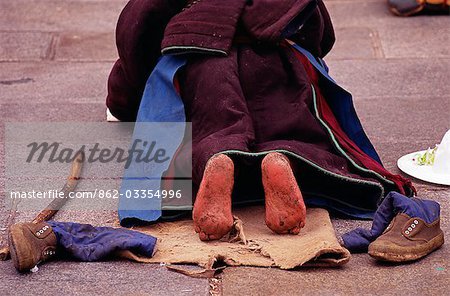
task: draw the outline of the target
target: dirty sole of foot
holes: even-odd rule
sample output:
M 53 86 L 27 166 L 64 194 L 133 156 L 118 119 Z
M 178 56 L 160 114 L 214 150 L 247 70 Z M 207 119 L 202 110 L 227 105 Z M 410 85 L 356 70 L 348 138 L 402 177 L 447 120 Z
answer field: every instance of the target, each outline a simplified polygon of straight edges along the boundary
M 194 229 L 199 234 L 199 238 L 204 241 L 211 240 L 217 240 L 221 238 L 230 231 L 233 225 L 233 218 L 231 210 L 231 198 L 234 182 L 234 165 L 231 159 L 225 155 L 215 155 L 207 163 L 202 181 L 195 202 L 193 211 Z
M 280 234 L 298 234 L 305 224 L 306 214 L 306 209 L 301 192 L 298 186 L 297 182 L 290 166 L 289 159 L 285 156 L 279 153 L 269 153 L 263 160 L 261 165 L 262 173 L 262 179 L 265 195 L 266 217 L 266 225 L 274 232 Z

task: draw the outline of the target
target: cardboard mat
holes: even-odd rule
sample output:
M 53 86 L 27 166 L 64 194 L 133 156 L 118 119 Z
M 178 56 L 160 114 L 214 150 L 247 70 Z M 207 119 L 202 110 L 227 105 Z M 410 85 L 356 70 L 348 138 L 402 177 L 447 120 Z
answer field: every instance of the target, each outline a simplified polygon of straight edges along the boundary
M 264 224 L 264 207 L 248 207 L 235 210 L 235 228 L 229 236 L 219 241 L 201 242 L 194 230 L 192 220 L 185 220 L 174 222 L 168 222 L 132 229 L 147 233 L 158 238 L 157 250 L 153 258 L 138 258 L 130 254 L 126 257 L 142 262 L 176 264 L 195 264 L 205 268 L 212 268 L 214 262 L 219 261 L 229 266 L 246 266 L 277 267 L 283 269 L 291 269 L 302 266 L 339 266 L 348 262 L 350 258 L 350 253 L 338 243 L 328 212 L 324 209 L 312 208 L 307 210 L 306 226 L 302 229 L 299 235 L 276 235 Z

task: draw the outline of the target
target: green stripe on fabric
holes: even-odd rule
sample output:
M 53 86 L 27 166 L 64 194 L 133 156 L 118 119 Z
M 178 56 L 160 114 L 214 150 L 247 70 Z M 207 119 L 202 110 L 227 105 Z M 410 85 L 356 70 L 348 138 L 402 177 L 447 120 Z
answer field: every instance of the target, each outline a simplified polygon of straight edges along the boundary
M 355 168 L 367 173 L 374 175 L 376 177 L 382 181 L 383 181 L 392 185 L 395 185 L 395 183 L 387 179 L 381 175 L 376 172 L 362 167 L 355 163 L 354 160 L 349 157 L 346 153 L 340 146 L 335 137 L 332 131 L 328 126 L 322 119 L 319 114 L 318 110 L 315 90 L 313 85 L 311 85 L 312 90 L 313 94 L 313 103 L 316 116 L 319 121 L 325 128 L 329 134 L 330 138 L 331 138 L 333 143 L 338 150 Z

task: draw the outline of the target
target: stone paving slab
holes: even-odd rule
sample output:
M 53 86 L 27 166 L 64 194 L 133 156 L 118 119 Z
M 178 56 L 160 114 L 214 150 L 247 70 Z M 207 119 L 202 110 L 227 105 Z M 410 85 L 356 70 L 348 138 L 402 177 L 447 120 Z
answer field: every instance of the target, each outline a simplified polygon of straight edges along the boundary
M 413 29 L 409 28 L 407 24 L 399 24 L 397 28 L 372 26 L 370 27 L 336 27 L 336 42 L 327 59 L 353 59 L 394 58 L 450 58 L 450 48 L 446 45 L 450 43 L 450 23 L 443 19 L 441 24 L 426 25 Z
M 66 96 L 67 101 L 56 104 L 52 103 L 28 103 L 25 109 L 22 104 L 8 103 L 0 104 L 0 116 L 3 121 L 39 122 L 46 121 L 71 121 L 80 122 L 84 121 L 99 122 L 105 121 L 106 117 L 104 103 L 74 103 L 75 99 Z
M 399 27 L 409 28 L 413 30 L 420 28 L 431 28 L 448 27 L 450 20 L 449 16 L 435 16 L 431 17 L 427 16 L 403 17 L 395 17 L 390 13 L 385 0 L 376 0 L 356 1 L 338 0 L 334 1 L 324 0 L 325 3 L 328 9 L 334 25 L 336 28 L 343 27 L 363 27 L 390 28 L 392 31 Z M 409 42 L 405 38 L 403 42 Z
M 383 54 L 377 33 L 376 31 L 365 27 L 347 27 L 343 28 L 335 28 L 336 42 L 331 52 L 327 56 L 327 60 L 334 59 L 340 60 L 343 59 L 370 59 L 381 58 Z
M 208 279 L 192 279 L 183 275 L 168 271 L 165 267 L 153 264 L 141 264 L 124 261 L 116 262 L 90 263 L 66 262 L 49 263 L 44 266 L 35 274 L 18 275 L 10 262 L 0 262 L 0 268 L 2 272 L 2 284 L 0 288 L 0 296 L 17 295 L 18 291 L 23 295 L 60 295 L 64 293 L 71 295 L 164 295 L 208 295 Z
M 417 57 L 417 58 L 440 57 L 450 57 L 450 48 L 445 45 L 450 43 L 450 18 L 447 16 L 418 16 L 410 18 L 405 18 L 393 17 L 389 11 L 385 0 L 352 1 L 338 0 L 334 1 L 328 0 L 326 3 L 337 30 L 337 34 L 336 49 L 342 47 L 342 44 L 347 44 L 349 50 L 348 54 L 351 55 L 351 51 L 356 51 L 354 58 L 359 58 L 359 51 L 361 46 L 359 35 L 352 36 L 347 40 L 345 34 L 339 34 L 339 30 L 349 30 L 353 28 L 366 29 L 373 31 L 375 42 L 375 49 L 380 51 L 386 58 Z M 348 16 L 351 10 L 351 17 Z
M 114 29 L 121 10 L 127 1 L 68 1 L 46 0 L 16 0 L 12 1 L 0 1 L 0 30 L 21 31 L 75 31 L 98 32 L 110 32 Z
M 249 268 L 230 268 L 225 271 L 223 277 L 223 295 L 336 295 L 445 295 L 448 291 L 448 274 L 449 264 L 443 257 L 442 251 L 445 247 L 447 252 L 449 247 L 445 246 L 441 251 L 431 255 L 423 260 L 421 264 L 409 265 L 392 265 L 376 264 L 367 254 L 354 255 L 346 267 L 335 269 L 308 269 L 297 271 L 283 271 L 275 269 Z
M 385 27 L 378 30 L 384 54 L 386 58 L 410 57 L 425 58 L 450 58 L 450 17 L 447 16 L 446 19 L 442 19 L 441 25 L 427 25 L 414 29 L 404 26 L 394 29 L 389 27 Z
M 444 134 L 450 127 L 450 113 L 449 98 L 444 96 L 440 97 L 434 97 L 430 95 L 425 100 L 423 96 L 386 97 L 367 99 L 362 97 L 355 103 L 355 107 L 363 125 L 370 139 L 376 143 L 381 141 L 390 142 L 406 140 L 412 143 L 421 144 L 426 141 L 440 142 Z M 435 145 L 431 143 L 428 145 Z
M 96 226 L 119 227 L 118 217 L 117 206 L 115 210 L 106 209 L 104 210 L 95 209 L 97 210 L 77 210 L 63 209 L 55 215 L 54 221 L 68 222 L 85 223 Z
M 11 61 L 33 61 L 46 59 L 51 55 L 51 51 L 53 39 L 53 35 L 51 33 L 39 32 L 0 32 L 0 62 Z
M 346 89 L 352 93 L 355 100 L 368 99 L 379 97 L 414 96 L 432 97 L 443 96 L 447 96 L 450 92 L 450 85 L 447 81 L 448 77 L 448 70 L 450 67 L 450 59 L 439 59 L 431 57 L 427 59 L 405 59 L 361 60 L 326 60 L 330 69 L 331 76 Z
M 83 32 L 67 33 L 63 33 L 59 36 L 55 51 L 55 60 L 62 61 L 110 61 L 114 62 L 118 57 L 115 41 L 115 35 L 113 31 L 102 33 L 89 33 Z
M 2 71 L 0 71 L 0 103 L 15 103 L 20 104 L 57 102 L 69 106 L 78 103 L 100 103 L 104 104 L 107 91 L 107 78 L 112 67 L 112 62 L 73 63 L 53 62 L 31 63 L 1 63 Z M 53 108 L 58 108 L 56 104 Z
M 86 33 L 82 32 L 70 33 L 64 33 L 59 36 L 55 51 L 55 60 L 62 61 L 110 61 L 115 62 L 118 58 L 115 40 L 115 35 L 113 31 L 105 33 Z
M 10 31 L 0 32 L 0 62 L 23 62 L 32 61 L 51 60 L 75 62 L 87 62 L 91 61 L 98 62 L 106 61 L 113 62 L 118 59 L 118 55 L 115 43 L 115 35 L 113 29 L 108 32 L 40 32 L 28 31 L 14 32 Z

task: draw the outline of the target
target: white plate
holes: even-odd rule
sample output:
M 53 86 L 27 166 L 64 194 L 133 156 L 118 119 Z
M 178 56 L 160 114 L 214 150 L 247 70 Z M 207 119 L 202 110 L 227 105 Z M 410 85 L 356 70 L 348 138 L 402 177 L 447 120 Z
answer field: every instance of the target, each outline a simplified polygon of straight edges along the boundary
M 413 161 L 414 157 L 418 154 L 422 154 L 426 152 L 426 150 L 422 150 L 424 151 L 419 151 L 408 154 L 403 156 L 397 161 L 397 165 L 400 170 L 413 177 L 424 181 L 437 184 L 450 186 L 450 174 L 437 174 L 432 170 L 432 166 L 426 165 L 418 165 Z

